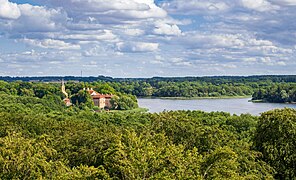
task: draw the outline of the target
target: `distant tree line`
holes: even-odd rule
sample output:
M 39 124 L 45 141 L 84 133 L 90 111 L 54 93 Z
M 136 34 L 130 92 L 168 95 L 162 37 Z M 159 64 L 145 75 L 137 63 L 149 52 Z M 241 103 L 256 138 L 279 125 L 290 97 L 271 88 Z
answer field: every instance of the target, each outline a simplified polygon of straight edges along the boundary
M 85 87 L 89 87 L 103 94 L 112 94 L 117 95 L 112 101 L 121 104 L 131 104 L 130 108 L 137 106 L 128 102 L 132 101 L 136 102 L 136 98 L 133 96 L 142 97 L 185 97 L 189 98 L 202 97 L 220 97 L 249 96 L 253 96 L 253 100 L 260 100 L 268 102 L 277 102 L 281 103 L 286 102 L 295 102 L 295 98 L 296 76 L 290 76 L 260 76 L 238 77 L 195 77 L 173 78 L 163 78 L 159 77 L 151 78 L 114 78 L 101 76 L 96 78 L 94 77 L 82 78 L 86 82 L 80 82 L 78 77 L 64 77 L 67 81 L 66 86 L 66 91 L 72 98 L 73 102 L 83 103 L 87 103 L 87 98 L 78 98 L 78 93 Z M 62 96 L 59 88 L 60 86 L 59 81 L 62 77 L 33 77 L 31 78 L 24 78 L 25 80 L 54 81 L 54 82 L 44 84 L 39 82 L 14 81 L 9 83 L 4 81 L 0 82 L 0 91 L 8 91 L 12 94 L 31 96 L 35 96 L 41 98 L 47 94 Z M 123 106 L 116 106 L 123 109 L 131 109 Z M 122 98 L 116 98 L 121 96 L 125 96 Z M 14 78 L 9 78 L 10 80 L 14 80 Z M 81 91 L 80 96 L 83 94 Z
M 87 77 L 71 76 L 53 76 L 31 77 L 16 77 L 4 76 L 0 76 L 0 80 L 7 81 L 25 81 L 30 82 L 28 81 L 35 82 L 57 82 L 63 79 L 66 81 L 87 82 L 94 82 L 98 81 L 111 82 L 141 81 L 148 82 L 164 81 L 168 82 L 199 81 L 218 83 L 221 82 L 234 82 L 238 83 L 253 82 L 263 81 L 278 82 L 296 82 L 296 75 L 259 75 L 255 76 L 214 76 L 192 77 L 164 77 L 142 78 L 115 78 L 107 76 L 96 76 L 98 77 L 91 76 Z

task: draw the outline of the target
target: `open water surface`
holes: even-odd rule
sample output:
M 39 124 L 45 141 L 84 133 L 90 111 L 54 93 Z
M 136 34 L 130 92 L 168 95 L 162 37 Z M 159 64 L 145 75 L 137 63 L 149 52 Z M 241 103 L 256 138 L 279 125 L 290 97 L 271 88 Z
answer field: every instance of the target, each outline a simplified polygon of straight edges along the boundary
M 150 113 L 174 110 L 200 110 L 208 112 L 217 111 L 221 111 L 228 112 L 232 114 L 236 114 L 249 113 L 253 115 L 260 115 L 260 113 L 270 110 L 278 108 L 283 108 L 287 107 L 292 108 L 296 108 L 296 104 L 291 104 L 269 103 L 258 103 L 248 102 L 251 98 L 228 99 L 205 99 L 185 100 L 163 99 L 156 99 L 138 98 L 139 107 L 148 108 Z

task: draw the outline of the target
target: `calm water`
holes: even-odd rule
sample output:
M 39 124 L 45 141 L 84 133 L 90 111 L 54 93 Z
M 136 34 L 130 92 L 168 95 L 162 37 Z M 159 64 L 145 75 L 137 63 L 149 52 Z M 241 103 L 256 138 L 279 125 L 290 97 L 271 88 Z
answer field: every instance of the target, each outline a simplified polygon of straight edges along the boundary
M 296 104 L 288 104 L 266 103 L 257 103 L 247 102 L 251 98 L 231 99 L 210 99 L 188 100 L 184 100 L 150 99 L 143 99 L 139 98 L 138 101 L 140 107 L 148 108 L 150 112 L 161 112 L 165 110 L 200 110 L 208 112 L 215 111 L 221 111 L 228 112 L 232 114 L 236 114 L 249 113 L 254 115 L 258 115 L 263 112 L 277 108 L 286 108 L 284 107 L 296 108 Z

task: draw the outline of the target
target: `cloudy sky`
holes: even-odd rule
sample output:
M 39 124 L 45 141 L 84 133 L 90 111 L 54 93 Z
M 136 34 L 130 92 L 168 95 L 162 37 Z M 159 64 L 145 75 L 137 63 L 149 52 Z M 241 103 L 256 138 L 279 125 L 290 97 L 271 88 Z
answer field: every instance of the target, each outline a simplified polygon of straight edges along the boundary
M 151 0 L 0 0 L 0 76 L 34 76 L 57 75 L 72 75 L 79 76 L 82 69 L 84 76 L 93 76 L 104 75 L 116 77 L 186 76 L 225 75 L 296 74 L 296 0 L 159 0 L 155 1 Z

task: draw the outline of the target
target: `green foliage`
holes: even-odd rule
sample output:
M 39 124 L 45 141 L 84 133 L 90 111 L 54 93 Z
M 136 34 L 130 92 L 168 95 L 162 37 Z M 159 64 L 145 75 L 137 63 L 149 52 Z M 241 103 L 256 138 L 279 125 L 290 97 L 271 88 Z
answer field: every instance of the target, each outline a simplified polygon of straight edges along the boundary
M 137 108 L 138 108 L 137 100 L 134 96 L 130 95 L 120 94 L 118 96 L 116 95 L 112 97 L 110 102 L 112 106 L 112 109 L 117 110 L 131 110 Z
M 93 86 L 95 86 L 94 90 L 101 93 L 102 94 L 116 94 L 116 93 L 115 89 L 108 84 L 106 83 L 100 83 L 102 84 L 97 83 Z
M 273 84 L 272 86 L 262 87 L 258 90 L 254 92 L 252 100 L 260 100 L 268 102 L 277 103 L 281 103 L 290 102 L 288 103 L 296 102 L 296 83 L 281 83 L 279 84 Z
M 277 173 L 276 177 L 280 179 L 296 179 L 296 143 L 295 139 L 296 135 L 296 110 L 292 109 L 284 109 L 282 110 L 275 110 L 267 112 L 262 115 L 259 120 L 258 127 L 256 131 L 255 140 L 255 146 L 263 155 L 263 159 L 273 167 L 274 167 Z
M 84 106 L 89 108 L 93 108 L 94 104 L 92 99 L 90 95 L 87 91 L 82 90 L 81 89 L 78 93 L 72 96 L 71 97 L 71 101 L 72 103 L 78 105 L 76 106 L 84 107 Z
M 169 142 L 165 135 L 161 134 L 156 134 L 142 133 L 139 135 L 132 131 L 124 131 L 122 137 L 118 140 L 114 146 L 107 150 L 106 156 L 110 172 L 114 176 L 120 177 L 120 179 L 157 179 L 161 178 L 165 179 L 194 178 L 194 179 L 199 178 L 199 161 L 201 161 L 201 156 L 195 151 L 185 151 L 182 145 L 177 146 Z M 194 162 L 196 164 L 190 164 Z
M 0 179 L 257 179 L 295 179 L 296 145 L 295 146 L 296 129 L 295 110 L 289 109 L 266 112 L 259 117 L 245 114 L 239 116 L 221 112 L 208 113 L 200 111 L 175 111 L 151 114 L 140 111 L 114 111 L 97 113 L 93 111 L 92 102 L 88 94 L 83 91 L 78 91 L 84 86 L 91 86 L 91 83 L 67 83 L 67 88 L 71 92 L 73 100 L 78 101 L 78 106 L 65 107 L 62 101 L 63 95 L 54 93 L 60 85 L 46 84 L 42 88 L 42 84 L 17 82 L 7 83 L 0 81 L 0 101 Z M 112 104 L 116 105 L 117 109 L 129 109 L 137 107 L 135 96 L 117 92 L 120 88 L 111 83 L 107 83 L 105 90 L 114 87 L 117 95 L 112 98 Z M 146 88 L 151 89 L 148 83 L 138 83 L 137 88 L 139 93 Z M 227 86 L 223 86 L 223 93 L 228 93 Z M 284 91 L 280 90 L 282 97 L 287 97 Z M 257 88 L 256 84 L 252 84 Z M 238 89 L 236 93 L 240 93 Z
M 51 148 L 49 140 L 47 136 L 40 136 L 36 139 L 31 139 L 25 138 L 20 134 L 10 134 L 4 138 L 0 138 L 0 167 L 1 171 L 0 176 L 1 179 L 65 179 L 109 179 L 108 175 L 105 171 L 103 167 L 95 168 L 82 165 L 72 169 L 66 166 L 65 162 L 61 160 L 57 160 L 57 151 Z
M 237 154 L 227 147 L 223 147 L 225 148 L 218 148 L 212 153 L 206 156 L 205 159 L 202 164 L 202 168 L 201 170 L 203 175 L 203 179 L 239 179 L 239 175 L 237 171 L 239 164 L 237 161 Z

